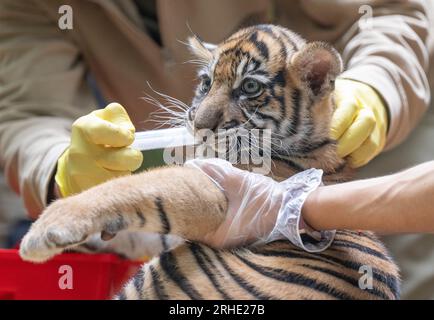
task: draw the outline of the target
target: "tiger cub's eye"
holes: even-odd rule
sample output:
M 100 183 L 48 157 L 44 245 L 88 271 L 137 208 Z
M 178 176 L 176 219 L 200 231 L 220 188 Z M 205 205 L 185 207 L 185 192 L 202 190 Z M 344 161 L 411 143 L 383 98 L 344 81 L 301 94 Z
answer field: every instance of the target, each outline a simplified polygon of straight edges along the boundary
M 210 90 L 211 84 L 211 79 L 207 76 L 203 76 L 201 79 L 200 87 L 200 91 L 205 94 Z
M 256 96 L 260 94 L 262 92 L 263 88 L 262 84 L 256 80 L 254 79 L 248 78 L 244 80 L 241 85 L 241 89 L 243 93 L 249 96 Z

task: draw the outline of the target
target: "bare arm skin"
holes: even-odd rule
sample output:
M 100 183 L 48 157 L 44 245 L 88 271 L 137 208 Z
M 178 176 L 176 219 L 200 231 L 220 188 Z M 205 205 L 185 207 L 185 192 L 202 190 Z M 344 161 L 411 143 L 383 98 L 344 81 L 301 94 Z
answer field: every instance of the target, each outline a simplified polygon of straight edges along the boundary
M 434 232 L 434 160 L 396 174 L 377 178 L 356 181 L 330 186 L 321 187 L 312 193 L 307 199 L 302 210 L 302 214 L 306 222 L 316 229 L 321 230 L 335 229 L 368 230 L 385 234 L 397 233 Z

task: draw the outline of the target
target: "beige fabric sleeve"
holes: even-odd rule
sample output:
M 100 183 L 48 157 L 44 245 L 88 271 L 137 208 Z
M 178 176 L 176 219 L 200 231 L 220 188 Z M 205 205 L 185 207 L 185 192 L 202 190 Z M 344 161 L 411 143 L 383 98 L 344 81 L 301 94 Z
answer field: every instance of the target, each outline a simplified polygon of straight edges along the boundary
M 412 0 L 399 2 L 383 1 L 376 1 L 372 7 L 373 19 L 363 18 L 354 24 L 344 36 L 342 42 L 344 62 L 347 70 L 343 73 L 342 77 L 357 80 L 370 85 L 378 91 L 388 106 L 390 119 L 386 149 L 390 149 L 403 141 L 417 124 L 428 107 L 430 99 L 430 91 L 426 73 L 429 65 L 428 36 L 434 29 L 433 22 L 428 19 L 428 10 L 432 10 L 432 0 L 425 1 Z
M 51 21 L 36 1 L 25 1 L 4 0 L 0 1 L 0 166 L 4 168 L 7 181 L 11 188 L 22 196 L 26 208 L 30 216 L 37 217 L 46 204 L 47 188 L 56 166 L 57 160 L 69 144 L 69 132 L 72 120 L 90 111 L 83 108 L 96 105 L 85 83 L 85 69 L 80 59 L 80 53 L 68 35 L 68 31 L 63 31 L 58 28 L 57 21 Z

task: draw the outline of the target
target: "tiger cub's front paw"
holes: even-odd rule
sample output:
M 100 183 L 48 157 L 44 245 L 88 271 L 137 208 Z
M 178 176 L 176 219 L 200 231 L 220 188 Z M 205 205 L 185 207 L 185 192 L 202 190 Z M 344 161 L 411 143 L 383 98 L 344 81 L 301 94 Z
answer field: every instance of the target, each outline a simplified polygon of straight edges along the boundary
M 29 231 L 24 237 L 20 246 L 20 255 L 23 260 L 35 262 L 43 262 L 60 253 L 65 249 L 79 244 L 85 241 L 92 232 L 93 224 L 91 217 L 78 211 L 83 210 L 80 206 L 74 205 L 68 198 L 57 202 L 47 208 L 37 221 L 33 224 Z

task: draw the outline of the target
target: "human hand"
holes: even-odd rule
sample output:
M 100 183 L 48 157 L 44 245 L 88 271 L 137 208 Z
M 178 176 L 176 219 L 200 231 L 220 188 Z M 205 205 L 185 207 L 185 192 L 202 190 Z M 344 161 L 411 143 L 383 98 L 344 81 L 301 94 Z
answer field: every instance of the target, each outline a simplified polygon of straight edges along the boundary
M 240 246 L 257 242 L 269 242 L 279 239 L 287 238 L 294 244 L 308 251 L 314 252 L 324 250 L 330 243 L 333 237 L 334 232 L 316 232 L 317 243 L 304 243 L 301 238 L 301 209 L 308 194 L 321 184 L 322 171 L 314 169 L 307 170 L 280 183 L 268 177 L 235 168 L 229 162 L 218 159 L 194 159 L 186 162 L 185 166 L 197 168 L 206 174 L 224 193 L 228 201 L 228 208 L 227 215 L 224 221 L 215 232 L 208 234 L 204 237 L 203 242 L 213 247 L 224 248 Z
M 70 146 L 58 160 L 55 180 L 61 196 L 65 197 L 82 191 L 113 178 L 128 174 L 140 167 L 143 157 L 141 152 L 128 146 L 134 141 L 135 129 L 125 109 L 119 103 L 111 103 L 105 108 L 91 113 L 76 120 L 72 127 Z
M 355 168 L 365 165 L 383 150 L 385 144 L 388 124 L 388 119 L 386 107 L 381 98 L 375 90 L 368 85 L 357 81 L 345 79 L 337 79 L 335 85 L 335 99 L 337 107 L 332 118 L 331 129 L 331 137 L 338 141 L 338 145 L 337 152 L 340 157 L 344 158 L 348 156 L 350 165 Z

